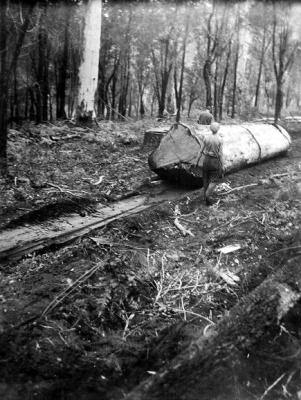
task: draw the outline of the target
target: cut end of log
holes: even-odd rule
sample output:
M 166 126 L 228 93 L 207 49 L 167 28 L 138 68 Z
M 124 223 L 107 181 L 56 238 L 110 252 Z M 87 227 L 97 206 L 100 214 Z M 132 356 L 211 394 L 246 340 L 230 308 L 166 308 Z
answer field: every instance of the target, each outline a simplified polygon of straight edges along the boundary
M 146 131 L 145 131 L 143 144 L 142 146 L 142 150 L 149 151 L 156 149 L 159 145 L 162 139 L 167 133 L 171 127 L 167 126 L 169 127 L 163 127 L 150 129 Z

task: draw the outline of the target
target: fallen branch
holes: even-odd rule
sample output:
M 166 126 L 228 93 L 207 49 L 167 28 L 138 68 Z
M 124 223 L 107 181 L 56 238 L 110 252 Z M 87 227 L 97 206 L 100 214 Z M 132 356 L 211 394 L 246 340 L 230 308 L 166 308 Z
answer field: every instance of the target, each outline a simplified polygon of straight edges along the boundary
M 301 245 L 299 246 L 295 246 L 283 248 L 276 251 L 272 253 L 271 254 L 271 255 L 275 254 L 279 252 L 291 250 L 297 250 L 301 249 Z
M 250 184 L 249 184 L 233 188 L 225 192 L 221 192 L 220 194 L 222 195 L 226 195 L 235 191 L 237 191 L 241 190 L 245 188 L 252 187 L 259 185 L 261 183 L 252 183 Z M 289 175 L 289 173 L 284 173 L 280 174 L 276 174 L 272 175 L 266 179 L 277 178 L 283 177 Z
M 63 140 L 76 139 L 74 138 L 79 139 L 83 138 L 82 137 L 82 135 L 78 134 L 68 134 L 64 136 L 55 136 L 51 135 L 49 136 L 51 140 L 57 142 Z M 64 133 L 63 131 L 62 133 Z
M 69 189 L 64 189 L 57 185 L 47 182 L 46 181 L 46 185 L 47 185 L 54 188 L 59 190 L 60 193 L 64 194 L 68 194 L 72 196 L 81 198 L 84 196 L 82 195 L 77 193 Z M 88 192 L 82 191 L 83 194 L 89 194 Z
M 97 263 L 97 264 L 87 271 L 76 280 L 67 288 L 60 293 L 56 298 L 51 301 L 41 314 L 40 317 L 41 318 L 45 316 L 52 311 L 68 297 L 75 290 L 82 284 L 86 281 L 100 268 L 104 266 L 105 262 L 106 261 L 104 261 Z
M 215 323 L 213 321 L 206 317 L 200 314 L 187 310 L 183 309 L 172 308 L 166 307 L 171 311 L 180 313 L 189 314 L 197 317 L 206 321 L 211 325 L 215 325 Z
M 96 186 L 97 185 L 101 184 L 103 182 L 104 176 L 100 176 L 98 180 L 94 183 L 91 183 Z
M 251 187 L 259 185 L 259 183 L 251 183 L 253 184 L 249 184 L 233 188 L 225 192 L 221 192 L 220 194 L 222 195 L 226 195 L 235 191 L 238 191 L 248 187 Z
M 273 384 L 268 387 L 260 398 L 259 400 L 263 400 L 266 395 L 271 391 L 271 389 L 275 387 L 286 374 L 284 372 Z
M 282 177 L 287 176 L 290 174 L 288 173 L 282 173 L 280 174 L 274 174 L 269 177 L 272 178 L 278 178 Z
M 175 226 L 176 226 L 177 229 L 181 232 L 183 236 L 186 236 L 187 234 L 191 236 L 192 237 L 194 237 L 194 234 L 188 229 L 187 229 L 180 223 L 178 218 L 174 218 L 176 219 L 173 221 Z
M 112 241 L 97 237 L 89 237 L 91 240 L 99 246 L 104 245 L 102 246 L 117 247 L 122 247 L 131 249 L 136 250 L 146 250 L 146 248 L 144 247 L 138 247 L 131 245 L 125 243 L 113 242 Z

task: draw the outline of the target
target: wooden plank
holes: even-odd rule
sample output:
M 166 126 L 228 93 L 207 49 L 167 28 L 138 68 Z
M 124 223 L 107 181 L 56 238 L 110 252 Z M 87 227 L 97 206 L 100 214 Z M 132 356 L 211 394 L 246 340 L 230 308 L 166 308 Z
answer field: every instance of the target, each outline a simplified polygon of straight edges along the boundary
M 91 215 L 83 217 L 75 214 L 38 224 L 11 229 L 0 232 L 0 265 L 6 264 L 9 261 L 17 260 L 26 254 L 54 245 L 66 243 L 92 231 L 92 230 L 103 227 L 111 222 L 134 214 L 139 213 L 163 202 L 181 198 L 188 192 L 183 189 L 171 188 L 166 188 L 154 197 L 143 195 L 137 196 L 114 203 L 110 206 L 99 206 L 96 211 Z

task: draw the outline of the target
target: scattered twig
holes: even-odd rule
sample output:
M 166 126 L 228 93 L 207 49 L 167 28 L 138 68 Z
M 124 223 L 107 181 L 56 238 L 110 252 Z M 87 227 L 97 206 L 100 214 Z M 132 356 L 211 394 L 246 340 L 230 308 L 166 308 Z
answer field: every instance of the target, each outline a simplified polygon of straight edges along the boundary
M 68 194 L 75 197 L 80 197 L 80 198 L 84 197 L 82 195 L 75 192 L 69 189 L 64 189 L 57 185 L 47 182 L 46 181 L 46 185 L 47 185 L 54 188 L 58 189 L 62 194 Z M 80 191 L 84 194 L 89 194 L 88 192 L 82 191 Z
M 144 247 L 139 247 L 124 243 L 114 242 L 112 242 L 112 241 L 97 237 L 89 237 L 91 240 L 99 246 L 104 245 L 102 246 L 119 247 L 123 247 L 128 248 L 132 250 L 147 250 L 149 255 L 149 249 L 147 249 Z
M 282 173 L 280 174 L 275 174 L 270 176 L 270 178 L 278 178 L 282 177 L 287 176 L 290 174 L 288 173 Z
M 301 249 L 301 245 L 297 246 L 295 246 L 283 248 L 276 251 L 272 253 L 271 254 L 271 255 L 275 254 L 279 252 L 290 250 L 294 250 Z
M 100 262 L 87 271 L 76 280 L 67 288 L 61 292 L 58 296 L 53 299 L 43 311 L 39 317 L 43 317 L 47 314 L 52 311 L 63 301 L 76 289 L 83 283 L 91 277 L 98 269 L 104 265 L 104 262 Z
M 122 339 L 125 340 L 126 340 L 126 339 L 128 335 L 127 333 L 129 329 L 130 322 L 133 318 L 136 315 L 133 313 L 128 317 L 126 314 L 125 325 L 123 332 Z
M 286 374 L 284 372 L 280 377 L 276 379 L 274 383 L 268 387 L 260 398 L 259 400 L 263 400 L 266 395 L 273 389 Z
M 156 282 L 157 291 L 158 291 L 155 299 L 154 304 L 156 304 L 160 298 L 162 293 L 164 282 L 165 277 L 164 260 L 164 254 L 161 259 L 161 268 L 160 281 L 158 282 Z
M 184 305 L 183 296 L 181 296 L 181 304 L 184 316 L 184 320 L 186 321 L 187 320 L 186 315 L 186 311 Z
M 47 185 L 54 188 L 58 189 L 61 193 L 64 193 L 64 191 L 60 186 L 47 182 L 46 183 Z
M 133 119 L 128 117 L 128 118 L 119 113 L 117 110 L 101 99 L 101 100 L 108 108 L 116 113 L 126 121 L 130 122 L 134 120 Z
M 241 190 L 245 188 L 252 187 L 259 185 L 259 183 L 252 183 L 250 184 L 249 184 L 233 188 L 225 192 L 221 192 L 220 194 L 222 195 L 226 195 L 235 191 L 237 191 Z M 266 179 L 277 178 L 283 177 L 289 175 L 289 173 L 283 173 L 279 174 L 276 174 L 272 175 Z
M 98 182 L 92 183 L 92 184 L 96 186 L 97 185 L 101 184 L 103 182 L 104 176 L 100 176 L 98 180 L 96 181 Z
M 173 222 L 177 229 L 181 232 L 183 236 L 186 236 L 187 234 L 193 237 L 194 237 L 194 235 L 190 230 L 185 228 L 179 221 L 178 216 Z
M 248 187 L 251 187 L 256 186 L 260 183 L 253 183 L 249 184 L 233 188 L 225 192 L 221 192 L 220 194 L 222 195 L 226 195 L 235 191 L 238 191 Z
M 213 321 L 206 317 L 200 314 L 194 312 L 192 311 L 186 310 L 185 309 L 185 314 L 188 314 L 196 316 L 208 322 L 212 325 L 216 325 L 215 324 Z M 182 309 L 172 308 L 167 308 L 170 309 L 172 311 L 182 313 L 184 313 L 184 311 Z

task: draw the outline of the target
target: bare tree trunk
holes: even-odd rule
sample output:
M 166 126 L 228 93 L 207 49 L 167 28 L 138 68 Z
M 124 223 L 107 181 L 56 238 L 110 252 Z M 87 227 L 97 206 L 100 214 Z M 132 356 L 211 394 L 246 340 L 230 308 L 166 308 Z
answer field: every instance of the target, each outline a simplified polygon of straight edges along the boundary
M 277 123 L 281 115 L 281 111 L 283 104 L 283 86 L 285 77 L 285 73 L 290 67 L 294 60 L 295 52 L 298 46 L 298 42 L 296 42 L 288 54 L 290 39 L 290 29 L 288 21 L 282 21 L 281 25 L 279 26 L 280 23 L 277 16 L 276 6 L 274 2 L 274 7 L 272 41 L 272 56 L 274 72 L 276 80 L 276 92 L 275 103 L 274 122 Z M 280 27 L 279 31 L 276 29 Z
M 218 86 L 218 81 L 219 63 L 219 57 L 217 57 L 215 62 L 215 66 L 214 83 L 214 109 L 213 111 L 214 119 L 217 120 L 218 114 L 219 93 Z
M 7 174 L 7 108 L 8 88 L 7 77 L 7 28 L 6 24 L 7 12 L 7 7 L 8 1 L 4 0 L 0 8 L 0 74 L 0 173 Z
M 144 118 L 145 114 L 145 109 L 143 97 L 143 93 L 142 90 L 140 94 L 140 98 L 139 113 L 141 118 Z
M 17 125 L 20 124 L 19 102 L 18 89 L 18 85 L 17 68 L 16 68 L 13 73 L 14 77 L 14 94 L 12 100 L 12 106 L 11 121 L 16 123 Z
M 84 45 L 83 57 L 79 72 L 79 82 L 77 103 L 76 118 L 79 120 L 92 120 L 95 116 L 95 95 L 98 83 L 99 58 L 101 31 L 101 24 L 102 0 L 89 0 L 86 7 L 85 13 Z
M 171 59 L 170 48 L 171 40 L 170 36 L 161 41 L 161 46 L 160 50 L 162 63 L 159 67 L 157 64 L 157 58 L 153 50 L 152 53 L 152 60 L 154 68 L 155 76 L 155 93 L 157 98 L 158 104 L 158 117 L 162 119 L 164 112 L 166 99 L 167 89 L 172 68 L 173 64 Z
M 177 111 L 176 118 L 176 122 L 180 121 L 181 110 L 182 100 L 183 85 L 184 77 L 185 62 L 186 54 L 186 46 L 188 35 L 189 21 L 188 17 L 185 25 L 185 29 L 184 38 L 182 52 L 181 66 L 180 75 L 179 90 L 177 90 L 177 83 L 175 79 L 175 87 L 176 101 Z M 176 68 L 175 70 L 175 78 L 177 73 Z
M 261 54 L 260 58 L 259 65 L 257 80 L 255 96 L 254 107 L 257 108 L 258 108 L 259 95 L 260 89 L 260 85 L 262 73 L 262 69 L 263 67 L 265 50 L 266 34 L 266 28 L 264 28 L 263 39 L 262 43 Z
M 227 55 L 227 59 L 222 82 L 219 95 L 219 102 L 218 106 L 219 108 L 219 120 L 222 120 L 223 114 L 223 104 L 224 94 L 226 83 L 227 78 L 228 74 L 229 66 L 231 54 L 231 48 L 232 44 L 230 39 L 229 46 L 229 47 Z
M 67 77 L 68 61 L 69 41 L 69 37 L 70 33 L 69 32 L 71 13 L 70 11 L 71 7 L 65 6 L 65 21 L 64 42 L 63 53 L 59 62 L 58 80 L 57 91 L 57 118 L 66 118 L 65 106 L 66 100 L 66 85 Z
M 237 71 L 239 56 L 239 45 L 237 45 L 237 46 L 234 63 L 234 71 L 233 80 L 232 99 L 232 105 L 231 118 L 233 118 L 235 117 L 236 109 L 235 111 L 236 102 L 236 98 L 237 80 Z
M 19 32 L 10 62 L 8 60 L 7 41 L 8 37 L 7 24 L 7 8 L 9 3 L 8 0 L 2 0 L 0 7 L 0 84 L 0 173 L 7 175 L 7 137 L 8 129 L 7 122 L 8 93 L 9 83 L 11 79 L 11 73 L 16 70 L 18 60 L 29 24 L 31 15 L 37 1 L 33 1 L 30 5 L 26 16 L 20 28 Z
M 275 108 L 274 119 L 275 123 L 277 123 L 281 116 L 281 111 L 283 104 L 283 98 L 282 81 L 280 80 L 278 81 L 277 82 L 276 96 L 275 101 Z
M 48 117 L 48 61 L 49 63 L 48 54 L 48 43 L 47 32 L 45 26 L 46 19 L 47 13 L 47 3 L 43 8 L 42 14 L 40 18 L 38 36 L 38 56 L 37 79 L 37 84 L 35 85 L 36 93 L 37 105 L 37 109 L 36 122 L 39 123 L 43 121 L 47 121 Z
M 209 109 L 210 113 L 212 110 L 212 100 L 211 81 L 211 75 L 212 77 L 211 70 L 211 60 L 209 59 L 208 58 L 205 62 L 203 69 L 203 75 L 206 91 L 206 108 Z
M 128 111 L 128 117 L 131 117 L 132 113 L 132 105 L 133 107 L 132 100 L 132 95 L 133 89 L 132 91 L 132 86 L 130 86 L 129 92 Z
M 112 95 L 111 110 L 110 115 L 110 119 L 113 120 L 115 119 L 115 115 L 116 99 L 116 91 L 117 79 L 117 75 L 114 75 L 112 82 L 112 91 L 111 89 Z
M 122 78 L 121 85 L 121 92 L 119 98 L 119 103 L 118 108 L 119 118 L 122 119 L 122 117 L 125 117 L 127 108 L 127 101 L 128 91 L 130 76 L 130 54 L 128 54 L 127 61 L 126 65 L 123 68 Z

